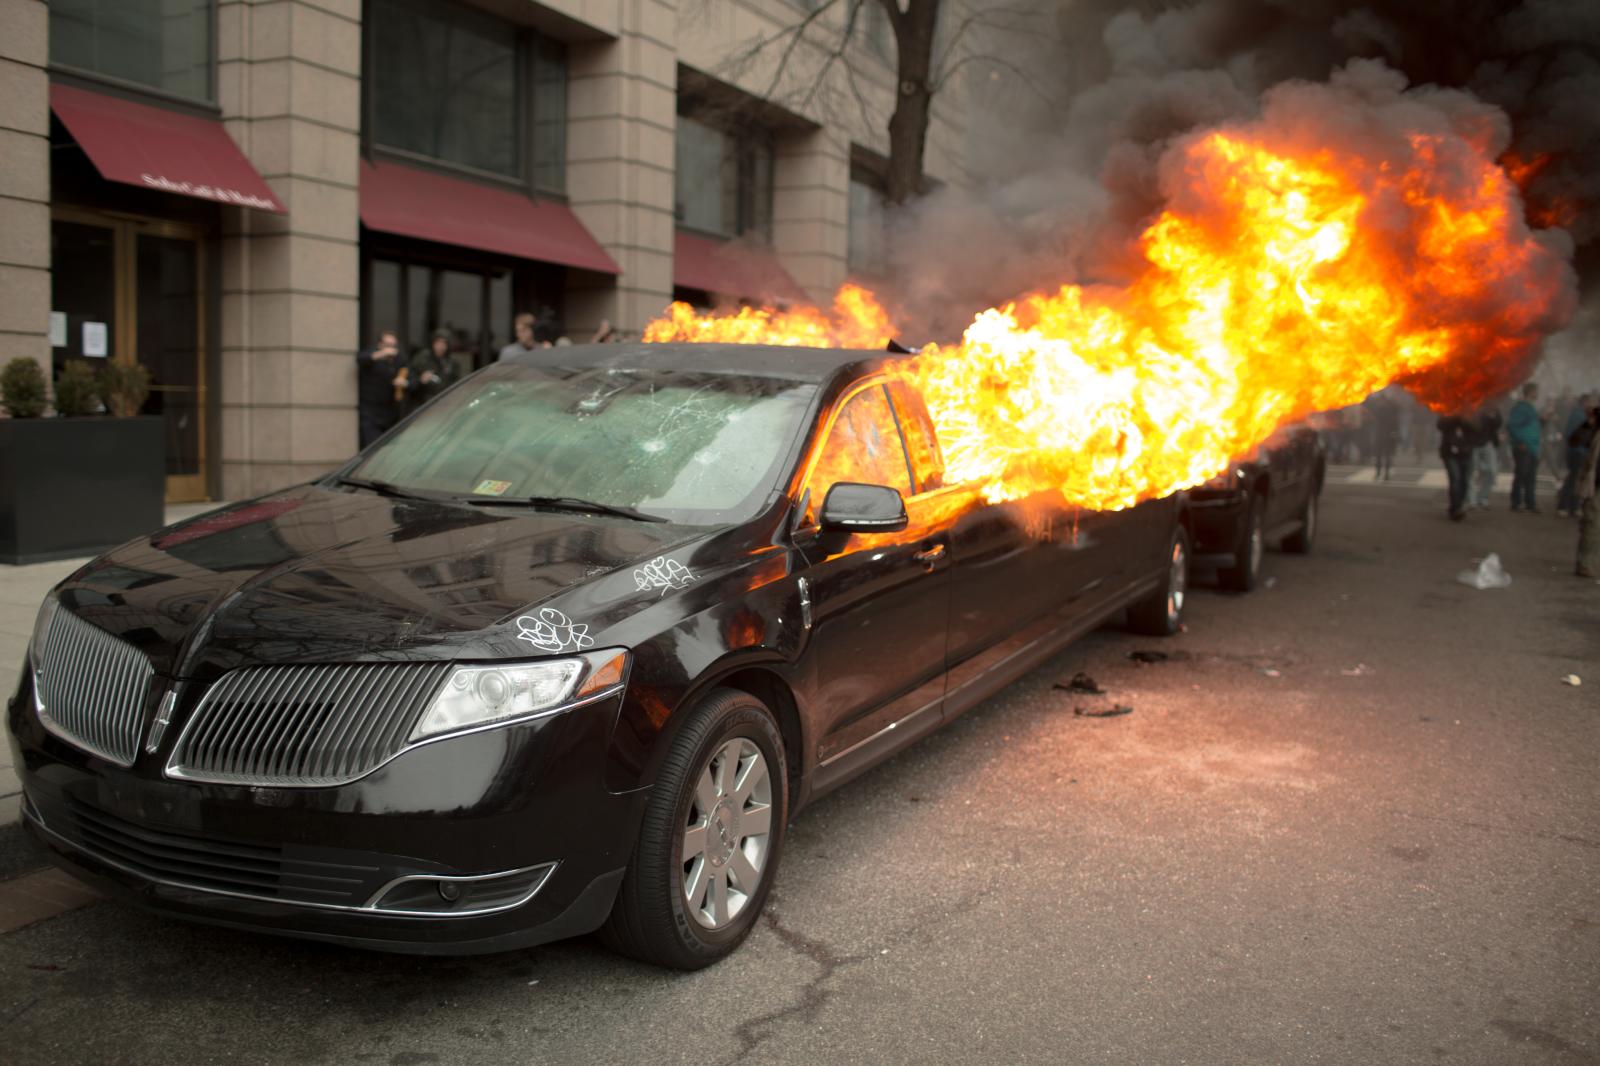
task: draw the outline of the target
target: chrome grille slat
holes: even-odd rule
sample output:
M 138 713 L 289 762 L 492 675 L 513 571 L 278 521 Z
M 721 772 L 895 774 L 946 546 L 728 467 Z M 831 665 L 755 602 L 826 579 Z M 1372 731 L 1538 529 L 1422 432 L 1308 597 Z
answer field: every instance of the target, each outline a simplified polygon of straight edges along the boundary
M 178 741 L 168 765 L 168 774 L 184 779 L 221 783 L 275 786 L 331 786 L 362 777 L 403 750 L 414 725 L 450 671 L 450 663 L 355 663 L 246 667 L 222 676 L 202 699 Z
M 82 749 L 123 766 L 131 765 L 136 757 L 143 728 L 145 703 L 155 669 L 141 651 L 63 608 L 55 614 L 39 666 L 38 689 L 42 722 L 56 735 Z

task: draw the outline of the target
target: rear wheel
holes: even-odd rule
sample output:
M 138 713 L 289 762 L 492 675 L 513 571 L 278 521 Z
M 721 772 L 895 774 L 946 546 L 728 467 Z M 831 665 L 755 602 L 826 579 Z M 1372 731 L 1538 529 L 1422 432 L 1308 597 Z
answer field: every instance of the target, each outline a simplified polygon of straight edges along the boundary
M 1164 586 L 1128 609 L 1128 620 L 1130 628 L 1137 632 L 1154 635 L 1175 635 L 1181 626 L 1187 591 L 1189 562 L 1189 538 L 1186 530 L 1180 526 L 1174 532 L 1168 548 L 1166 572 Z
M 1287 551 L 1302 554 L 1310 552 L 1314 543 L 1318 522 L 1319 493 L 1314 490 L 1308 497 L 1301 514 L 1298 530 L 1284 539 L 1282 546 Z
M 1246 520 L 1234 549 L 1235 566 L 1219 571 L 1219 577 L 1224 587 L 1238 592 L 1248 592 L 1255 588 L 1259 579 L 1265 548 L 1265 500 L 1260 494 L 1251 493 Z
M 738 690 L 718 689 L 696 706 L 673 742 L 649 799 L 637 844 L 603 936 L 612 947 L 642 961 L 687 970 L 702 968 L 734 951 L 757 920 L 775 875 L 787 813 L 787 782 L 783 741 L 771 712 L 757 698 Z

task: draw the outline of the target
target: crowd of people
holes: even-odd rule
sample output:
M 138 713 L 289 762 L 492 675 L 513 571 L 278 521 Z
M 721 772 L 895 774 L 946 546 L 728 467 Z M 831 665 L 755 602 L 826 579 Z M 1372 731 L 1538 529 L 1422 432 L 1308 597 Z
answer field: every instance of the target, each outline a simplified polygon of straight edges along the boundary
M 1558 452 L 1561 465 L 1552 464 L 1560 482 L 1555 508 L 1559 517 L 1580 519 L 1576 574 L 1585 577 L 1600 576 L 1600 503 L 1595 496 L 1600 480 L 1600 449 L 1595 443 L 1600 420 L 1600 393 L 1566 397 L 1555 407 L 1540 408 L 1538 385 L 1527 383 L 1503 420 L 1496 405 L 1487 405 L 1477 411 L 1443 416 L 1437 422 L 1439 453 L 1446 470 L 1449 487 L 1448 516 L 1460 522 L 1470 509 L 1486 509 L 1494 486 L 1501 448 L 1509 449 L 1512 469 L 1510 508 L 1513 513 L 1540 515 L 1536 488 L 1541 459 Z
M 453 384 L 473 361 L 470 349 L 457 345 L 450 329 L 435 329 L 427 347 L 418 350 L 408 359 L 402 358 L 397 331 L 385 328 L 379 331 L 376 344 L 357 353 L 359 448 L 366 448 L 401 419 Z M 496 357 L 497 361 L 573 344 L 553 312 L 542 308 L 538 313 L 520 312 L 513 321 L 514 340 L 501 348 Z M 590 340 L 597 344 L 623 341 L 624 335 L 604 319 Z

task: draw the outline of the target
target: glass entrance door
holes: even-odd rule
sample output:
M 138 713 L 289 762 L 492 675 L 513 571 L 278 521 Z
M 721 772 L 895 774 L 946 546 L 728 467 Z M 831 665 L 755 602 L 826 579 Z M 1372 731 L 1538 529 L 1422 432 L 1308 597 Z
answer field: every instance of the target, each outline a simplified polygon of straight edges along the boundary
M 151 392 L 141 413 L 163 417 L 166 425 L 167 502 L 206 500 L 205 299 L 202 240 L 193 228 L 166 221 L 57 209 L 52 226 L 52 294 L 54 361 L 57 372 L 69 360 L 140 362 L 150 373 Z

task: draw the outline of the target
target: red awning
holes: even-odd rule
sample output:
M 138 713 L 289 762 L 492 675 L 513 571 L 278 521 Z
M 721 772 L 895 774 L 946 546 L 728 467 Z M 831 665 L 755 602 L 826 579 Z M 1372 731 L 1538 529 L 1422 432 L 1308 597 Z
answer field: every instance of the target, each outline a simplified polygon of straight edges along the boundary
M 280 213 L 284 207 L 225 130 L 220 120 L 173 111 L 62 84 L 50 85 L 50 106 L 105 179 L 182 195 Z
M 673 279 L 674 285 L 763 303 L 774 302 L 796 303 L 809 301 L 807 294 L 784 269 L 771 251 L 743 243 L 722 241 L 679 231 L 675 233 Z
M 566 205 L 550 200 L 536 200 L 519 192 L 391 163 L 364 161 L 361 167 L 359 192 L 361 221 L 372 230 L 618 275 L 621 270 Z

